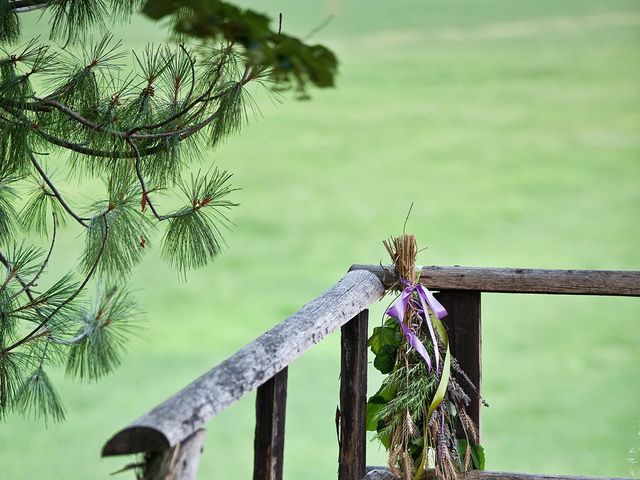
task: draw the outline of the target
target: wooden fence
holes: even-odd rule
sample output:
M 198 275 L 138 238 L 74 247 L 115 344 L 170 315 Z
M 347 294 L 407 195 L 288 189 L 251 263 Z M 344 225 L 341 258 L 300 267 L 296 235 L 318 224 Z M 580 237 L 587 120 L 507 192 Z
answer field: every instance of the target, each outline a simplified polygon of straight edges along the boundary
M 355 265 L 339 282 L 278 325 L 115 434 L 103 447 L 102 456 L 145 453 L 144 479 L 195 480 L 205 434 L 202 426 L 245 394 L 257 388 L 253 480 L 282 480 L 287 388 L 287 368 L 291 362 L 335 330 L 341 328 L 341 356 L 338 479 L 343 480 L 392 480 L 392 476 L 386 469 L 366 466 L 366 423 L 368 307 L 383 296 L 386 288 L 395 283 L 391 267 Z M 448 312 L 446 319 L 452 352 L 465 372 L 476 386 L 481 387 L 481 292 L 640 296 L 640 271 L 616 271 L 503 269 L 431 266 L 422 268 L 420 281 L 430 289 L 439 291 L 437 296 Z M 576 477 L 472 471 L 465 475 L 466 480 L 529 480 L 580 479 Z M 480 429 L 480 400 L 471 392 L 467 392 L 473 400 L 467 411 Z

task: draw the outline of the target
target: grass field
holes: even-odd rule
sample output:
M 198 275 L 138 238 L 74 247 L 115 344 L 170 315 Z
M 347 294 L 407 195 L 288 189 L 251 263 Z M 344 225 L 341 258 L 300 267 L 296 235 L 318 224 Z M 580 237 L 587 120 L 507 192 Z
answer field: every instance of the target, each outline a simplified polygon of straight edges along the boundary
M 232 214 L 237 227 L 228 235 L 229 250 L 216 264 L 190 275 L 186 284 L 152 252 L 131 280 L 146 313 L 146 328 L 119 371 L 99 384 L 82 385 L 57 377 L 68 411 L 67 422 L 45 428 L 40 423 L 13 417 L 0 427 L 0 479 L 100 479 L 127 463 L 127 459 L 99 459 L 100 447 L 112 433 L 278 322 L 340 278 L 350 264 L 386 261 L 381 240 L 400 231 L 409 204 L 415 203 L 408 227 L 428 249 L 417 263 L 554 268 L 640 269 L 640 3 L 633 0 L 552 0 L 421 1 L 344 0 L 338 17 L 314 38 L 335 49 L 342 63 L 336 90 L 315 92 L 311 103 L 287 99 L 275 106 L 256 94 L 264 112 L 241 135 L 210 155 L 219 165 L 233 171 L 240 208 Z M 483 412 L 483 435 L 489 469 L 628 477 L 627 452 L 635 443 L 640 425 L 640 302 L 636 299 L 487 295 L 483 297 L 484 394 L 491 406 Z M 338 398 L 339 341 L 335 335 L 291 366 L 284 476 L 291 480 L 335 479 L 337 450 L 333 418 Z M 253 403 L 251 394 L 209 424 L 200 478 L 237 480 L 251 478 Z M 303 36 L 327 16 L 325 1 L 311 5 L 291 0 L 256 2 L 249 3 L 273 14 L 284 12 L 284 29 Z M 162 31 L 143 20 L 118 31 L 132 48 L 162 37 Z M 72 226 L 61 245 L 54 271 L 75 268 L 80 232 Z M 384 464 L 384 454 L 371 444 L 369 464 Z M 373 306 L 371 326 L 381 319 L 383 303 Z M 372 371 L 369 389 L 376 389 L 379 379 Z M 44 31 L 27 19 L 28 31 Z

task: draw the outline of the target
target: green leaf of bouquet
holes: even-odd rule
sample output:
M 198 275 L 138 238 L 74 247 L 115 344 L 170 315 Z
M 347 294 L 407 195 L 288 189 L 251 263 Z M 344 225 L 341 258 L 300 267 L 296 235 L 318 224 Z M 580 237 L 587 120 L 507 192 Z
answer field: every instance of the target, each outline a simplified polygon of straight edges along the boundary
M 485 470 L 485 455 L 483 447 L 479 444 L 471 444 L 471 456 L 473 468 L 477 470 Z
M 368 402 L 374 404 L 383 404 L 387 403 L 394 398 L 397 392 L 397 389 L 395 385 L 388 383 L 383 383 L 382 385 L 376 394 L 370 398 Z
M 392 372 L 395 366 L 397 352 L 397 348 L 390 345 L 382 345 L 379 352 L 376 356 L 374 360 L 374 367 L 379 370 L 383 374 L 387 374 Z
M 421 437 L 410 440 L 409 445 L 409 452 L 411 456 L 415 463 L 420 457 L 423 449 L 424 443 L 424 439 Z
M 368 344 L 371 348 L 372 352 L 377 355 L 382 352 L 383 346 L 390 346 L 395 348 L 399 347 L 401 340 L 401 336 L 396 324 L 391 326 L 387 325 L 374 328 L 372 336 L 368 339 Z
M 380 411 L 384 408 L 384 404 L 372 403 L 368 403 L 366 410 L 366 427 L 367 431 L 376 431 L 378 428 L 378 424 L 380 420 Z
M 389 433 L 383 433 L 379 432 L 377 436 L 378 439 L 385 448 L 387 450 L 389 450 L 391 443 L 391 437 Z

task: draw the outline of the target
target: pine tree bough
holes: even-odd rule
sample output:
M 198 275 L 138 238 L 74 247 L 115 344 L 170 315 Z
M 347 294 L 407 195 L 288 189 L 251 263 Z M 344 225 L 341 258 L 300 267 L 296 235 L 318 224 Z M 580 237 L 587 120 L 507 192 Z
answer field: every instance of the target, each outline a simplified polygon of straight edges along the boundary
M 239 132 L 255 108 L 248 89 L 252 84 L 276 93 L 292 87 L 304 97 L 307 86 L 332 87 L 337 63 L 331 51 L 270 30 L 267 17 L 217 0 L 196 5 L 189 1 L 95 0 L 0 0 L 0 263 L 4 277 L 0 277 L 0 419 L 12 410 L 59 420 L 65 412 L 45 370 L 65 364 L 68 375 L 96 380 L 120 364 L 128 336 L 136 329 L 136 303 L 122 286 L 152 244 L 156 228 L 165 226 L 161 242 L 163 258 L 184 276 L 187 271 L 208 264 L 224 250 L 223 232 L 231 225 L 226 214 L 237 205 L 232 199 L 231 174 L 213 167 L 188 174 L 207 146 L 215 147 Z M 90 34 L 113 20 L 122 21 L 141 8 L 148 17 L 171 20 L 172 33 L 182 41 L 177 46 L 157 45 L 130 53 L 108 33 L 93 38 Z M 50 278 L 44 273 L 55 253 L 56 233 L 68 221 L 85 233 L 78 274 L 67 274 L 46 287 L 40 285 Z M 44 18 L 51 27 L 51 41 L 22 40 L 19 13 L 44 7 Z M 91 190 L 89 202 L 82 203 L 64 191 L 66 182 L 55 171 L 67 172 L 72 178 L 104 185 Z M 222 23 L 208 32 L 186 30 L 181 19 L 207 14 Z M 84 300 L 84 291 L 95 282 L 98 297 L 92 302 Z M 179 203 L 183 206 L 167 210 L 166 203 Z M 197 47 L 187 44 L 197 37 Z

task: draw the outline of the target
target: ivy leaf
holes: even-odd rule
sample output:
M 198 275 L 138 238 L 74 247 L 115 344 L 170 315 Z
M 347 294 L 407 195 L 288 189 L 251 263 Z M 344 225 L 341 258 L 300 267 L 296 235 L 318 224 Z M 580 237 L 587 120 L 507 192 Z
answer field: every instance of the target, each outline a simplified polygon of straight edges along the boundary
M 369 399 L 369 403 L 376 404 L 385 404 L 392 400 L 396 396 L 397 390 L 396 386 L 390 383 L 384 382 L 376 394 Z
M 398 348 L 401 342 L 401 335 L 396 322 L 382 326 L 374 328 L 373 334 L 367 342 L 375 356 L 374 363 L 374 367 L 384 374 L 390 373 L 394 369 L 396 358 Z
M 371 336 L 368 341 L 368 346 L 370 346 L 373 353 L 377 355 L 382 352 L 385 346 L 396 348 L 398 348 L 401 342 L 401 336 L 398 328 L 392 324 L 379 327 L 375 327 Z
M 485 470 L 485 455 L 483 447 L 479 444 L 471 444 L 471 456 L 472 460 L 473 468 L 477 470 Z
M 470 444 L 464 439 L 457 439 L 457 450 L 462 458 L 469 447 L 470 448 L 471 458 L 471 469 L 478 470 L 485 470 L 485 455 L 483 447 L 479 444 L 475 443 Z
M 384 408 L 384 404 L 374 403 L 368 403 L 366 409 L 366 431 L 376 431 L 378 428 L 378 424 L 380 420 L 380 411 Z
M 396 360 L 397 351 L 398 349 L 389 345 L 383 345 L 378 353 L 375 357 L 373 364 L 375 368 L 383 374 L 387 374 L 392 372 L 394 368 Z
M 420 457 L 422 453 L 424 444 L 424 440 L 421 436 L 410 440 L 409 445 L 409 452 L 415 463 Z
M 377 393 L 371 397 L 369 399 L 367 403 L 366 418 L 366 429 L 370 431 L 380 430 L 380 414 L 385 405 L 395 397 L 397 390 L 395 385 L 385 382 L 381 386 Z

